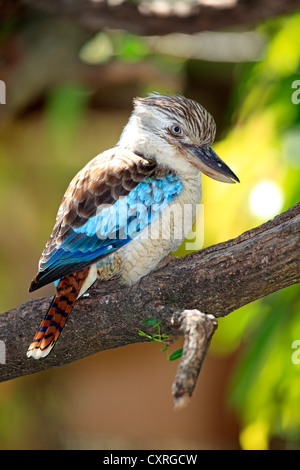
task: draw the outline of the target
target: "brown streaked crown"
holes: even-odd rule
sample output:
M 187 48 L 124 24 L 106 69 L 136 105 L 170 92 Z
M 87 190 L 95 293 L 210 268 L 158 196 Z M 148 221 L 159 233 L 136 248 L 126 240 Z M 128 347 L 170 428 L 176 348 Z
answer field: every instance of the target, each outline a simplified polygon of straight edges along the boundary
M 134 107 L 143 106 L 155 107 L 169 119 L 176 119 L 181 123 L 189 128 L 192 133 L 199 138 L 203 144 L 211 144 L 214 140 L 216 131 L 216 127 L 214 119 L 206 109 L 194 100 L 188 99 L 181 95 L 164 95 L 157 93 L 152 93 L 143 98 L 134 98 Z

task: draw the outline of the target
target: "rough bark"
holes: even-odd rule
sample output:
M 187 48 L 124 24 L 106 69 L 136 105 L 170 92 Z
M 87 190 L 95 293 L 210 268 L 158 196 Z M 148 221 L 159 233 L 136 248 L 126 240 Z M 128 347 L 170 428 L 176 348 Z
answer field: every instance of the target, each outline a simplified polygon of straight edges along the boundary
M 300 203 L 274 219 L 243 234 L 236 238 L 188 255 L 183 258 L 171 257 L 154 272 L 141 280 L 139 284 L 132 287 L 120 287 L 116 281 L 97 284 L 91 288 L 88 295 L 77 302 L 55 348 L 47 358 L 38 361 L 26 358 L 26 350 L 50 302 L 50 298 L 29 300 L 20 306 L 0 315 L 0 340 L 5 344 L 6 362 L 0 366 L 0 380 L 6 380 L 69 363 L 99 351 L 146 340 L 137 333 L 148 328 L 140 322 L 152 316 L 162 321 L 161 328 L 166 333 L 173 333 L 175 338 L 185 334 L 185 347 L 173 389 L 173 394 L 178 407 L 186 403 L 185 397 L 190 396 L 194 387 L 213 332 L 216 327 L 216 318 L 224 316 L 244 305 L 300 281 Z M 203 320 L 203 313 L 193 312 L 194 308 L 204 312 L 207 318 Z

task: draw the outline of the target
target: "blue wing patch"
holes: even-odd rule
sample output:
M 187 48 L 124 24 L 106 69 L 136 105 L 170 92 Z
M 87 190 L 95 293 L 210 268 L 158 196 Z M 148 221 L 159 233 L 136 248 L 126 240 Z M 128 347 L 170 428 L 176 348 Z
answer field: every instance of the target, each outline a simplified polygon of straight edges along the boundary
M 44 274 L 51 277 L 52 281 L 66 275 L 66 271 L 74 267 L 74 272 L 113 252 L 128 243 L 134 238 L 152 221 L 159 215 L 165 206 L 179 194 L 183 187 L 181 179 L 172 173 L 161 177 L 147 177 L 134 188 L 128 195 L 117 200 L 114 204 L 99 206 L 96 215 L 90 218 L 85 224 L 78 228 L 70 228 L 61 244 L 57 244 L 50 256 L 43 265 L 43 270 L 40 274 L 40 279 L 42 283 Z

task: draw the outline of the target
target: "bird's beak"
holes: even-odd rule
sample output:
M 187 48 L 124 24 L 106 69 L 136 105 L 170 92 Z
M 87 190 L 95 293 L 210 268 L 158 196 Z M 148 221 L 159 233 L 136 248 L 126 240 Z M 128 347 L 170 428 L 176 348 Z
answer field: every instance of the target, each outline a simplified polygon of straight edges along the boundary
M 227 183 L 231 183 L 240 182 L 238 178 L 232 171 L 218 156 L 210 146 L 205 147 L 191 146 L 188 150 L 198 159 L 194 159 L 194 163 L 197 168 L 206 175 L 218 181 Z

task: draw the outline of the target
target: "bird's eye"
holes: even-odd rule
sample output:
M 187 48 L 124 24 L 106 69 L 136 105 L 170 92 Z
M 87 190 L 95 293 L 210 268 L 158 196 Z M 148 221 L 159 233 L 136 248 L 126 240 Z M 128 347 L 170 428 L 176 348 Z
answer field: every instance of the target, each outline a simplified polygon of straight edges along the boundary
M 174 135 L 178 135 L 181 134 L 182 130 L 181 129 L 178 125 L 174 125 L 171 127 L 171 131 Z

